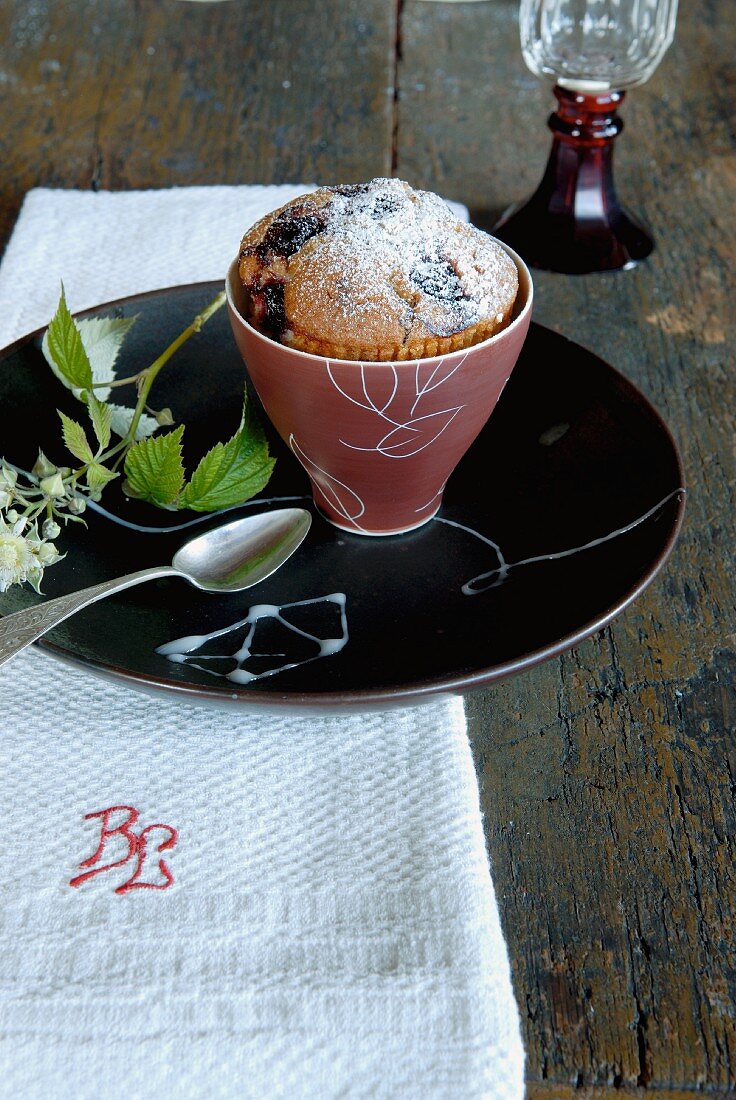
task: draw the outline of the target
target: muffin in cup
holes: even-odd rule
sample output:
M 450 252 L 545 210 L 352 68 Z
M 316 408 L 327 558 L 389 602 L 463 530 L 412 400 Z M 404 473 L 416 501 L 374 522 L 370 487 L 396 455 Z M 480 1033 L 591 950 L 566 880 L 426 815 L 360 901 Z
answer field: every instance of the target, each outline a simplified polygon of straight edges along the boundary
M 402 180 L 378 178 L 367 183 L 325 187 L 292 201 L 261 219 L 244 235 L 239 252 L 239 276 L 249 296 L 248 322 L 270 338 L 301 351 L 332 358 L 359 361 L 400 361 L 442 355 L 472 346 L 507 327 L 518 291 L 518 269 L 506 251 L 490 236 L 458 218 L 441 198 L 431 192 L 415 190 Z
M 266 414 L 309 478 L 316 508 L 335 526 L 358 535 L 396 535 L 421 527 L 439 511 L 448 478 L 490 416 L 515 365 L 529 327 L 533 295 L 529 270 L 511 249 L 457 218 L 440 198 L 396 180 L 377 179 L 367 183 L 323 187 L 272 212 L 247 231 L 227 276 L 228 310 L 234 337 Z

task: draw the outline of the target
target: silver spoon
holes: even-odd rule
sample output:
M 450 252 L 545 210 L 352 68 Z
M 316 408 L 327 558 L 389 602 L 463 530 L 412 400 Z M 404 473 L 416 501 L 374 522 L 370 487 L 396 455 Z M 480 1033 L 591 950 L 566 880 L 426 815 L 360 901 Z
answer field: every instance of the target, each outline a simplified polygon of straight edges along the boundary
M 301 544 L 311 525 L 311 515 L 301 508 L 285 508 L 232 521 L 192 538 L 177 551 L 170 566 L 150 567 L 46 602 L 0 619 L 0 666 L 55 626 L 81 609 L 111 594 L 156 578 L 171 576 L 183 577 L 200 590 L 217 593 L 231 593 L 246 589 L 267 578 L 285 562 Z

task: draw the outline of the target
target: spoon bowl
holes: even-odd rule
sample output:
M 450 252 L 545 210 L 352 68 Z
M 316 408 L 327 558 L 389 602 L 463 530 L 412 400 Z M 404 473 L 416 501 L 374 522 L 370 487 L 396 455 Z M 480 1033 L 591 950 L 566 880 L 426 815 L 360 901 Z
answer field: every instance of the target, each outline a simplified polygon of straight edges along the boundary
M 291 556 L 304 539 L 311 525 L 311 515 L 301 508 L 287 508 L 239 519 L 212 529 L 189 540 L 174 554 L 172 566 L 193 585 L 201 590 L 220 593 L 236 592 L 252 586 L 267 578 Z
M 301 508 L 287 508 L 249 516 L 223 524 L 190 539 L 175 554 L 171 565 L 147 568 L 40 604 L 0 619 L 0 666 L 55 626 L 81 609 L 114 593 L 150 580 L 170 576 L 183 578 L 200 590 L 220 594 L 242 591 L 267 578 L 288 560 L 305 538 L 311 524 L 311 515 Z

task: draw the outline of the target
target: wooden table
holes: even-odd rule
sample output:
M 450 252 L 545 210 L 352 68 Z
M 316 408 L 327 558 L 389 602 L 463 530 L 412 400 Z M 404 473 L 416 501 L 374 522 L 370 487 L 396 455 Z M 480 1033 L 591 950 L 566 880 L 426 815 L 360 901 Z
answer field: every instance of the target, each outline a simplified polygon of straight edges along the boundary
M 683 535 L 664 573 L 616 623 L 569 654 L 467 699 L 493 869 L 524 1028 L 530 1098 L 665 1095 L 671 1100 L 697 1091 L 726 1096 L 736 1088 L 734 904 L 736 618 L 733 603 L 734 394 L 726 330 L 735 292 L 728 272 L 734 244 L 733 188 L 736 164 L 727 123 L 730 62 L 735 53 L 730 0 L 703 0 L 682 10 L 676 43 L 649 84 L 631 94 L 622 111 L 628 128 L 617 144 L 617 176 L 624 201 L 645 211 L 659 242 L 653 258 L 633 272 L 583 278 L 537 274 L 537 320 L 589 346 L 625 372 L 658 405 L 680 442 L 691 492 Z M 483 223 L 536 185 L 547 153 L 550 92 L 527 72 L 519 55 L 516 0 L 453 4 L 395 0 L 246 0 L 210 5 L 154 0 L 5 0 L 0 11 L 4 132 L 1 175 L 0 231 L 5 241 L 26 190 L 36 185 L 120 189 L 215 183 L 357 180 L 392 173 L 467 203 Z

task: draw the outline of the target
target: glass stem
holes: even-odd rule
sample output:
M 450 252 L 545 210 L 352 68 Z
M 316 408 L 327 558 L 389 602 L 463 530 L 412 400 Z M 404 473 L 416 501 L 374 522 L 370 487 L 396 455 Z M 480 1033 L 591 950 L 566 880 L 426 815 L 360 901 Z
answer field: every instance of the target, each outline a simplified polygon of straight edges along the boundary
M 616 110 L 626 94 L 619 91 L 591 94 L 557 86 L 553 89 L 559 105 L 547 122 L 553 134 L 552 148 L 543 178 L 534 195 L 524 205 L 508 210 L 493 231 L 516 250 L 533 266 L 549 270 L 571 273 L 584 273 L 629 267 L 650 253 L 654 243 L 645 229 L 621 207 L 616 193 L 613 171 L 613 142 L 624 126 Z

